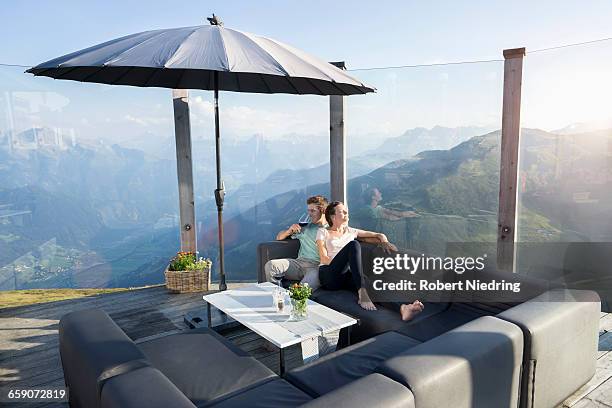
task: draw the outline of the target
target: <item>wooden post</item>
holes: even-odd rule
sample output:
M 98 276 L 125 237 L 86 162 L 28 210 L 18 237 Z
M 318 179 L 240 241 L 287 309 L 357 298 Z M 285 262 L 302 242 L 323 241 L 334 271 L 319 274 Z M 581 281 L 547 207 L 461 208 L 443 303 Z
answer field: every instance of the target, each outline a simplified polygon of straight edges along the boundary
M 191 142 L 188 91 L 181 89 L 172 90 L 174 113 L 177 165 L 180 217 L 180 231 L 181 251 L 195 252 L 197 247 L 196 244 L 196 238 L 194 198 Z
M 344 112 L 344 96 L 332 95 L 330 97 L 330 193 L 331 201 L 343 201 L 348 207 L 346 189 L 346 142 L 345 138 L 346 134 Z M 345 62 L 333 62 L 331 63 L 341 69 L 346 69 Z
M 516 227 L 517 180 L 518 176 L 520 124 L 521 91 L 523 58 L 525 54 L 525 48 L 504 50 L 504 76 L 501 149 L 499 195 L 498 227 L 497 250 L 497 265 L 499 270 L 514 272 Z

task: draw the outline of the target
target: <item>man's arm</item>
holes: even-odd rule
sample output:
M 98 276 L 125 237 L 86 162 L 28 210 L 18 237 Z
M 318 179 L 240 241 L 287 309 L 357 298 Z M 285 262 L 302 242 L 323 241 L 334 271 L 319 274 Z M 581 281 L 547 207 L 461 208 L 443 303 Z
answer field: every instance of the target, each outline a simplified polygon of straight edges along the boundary
M 277 234 L 276 239 L 277 240 L 284 240 L 290 236 L 301 231 L 301 227 L 297 224 L 293 224 L 286 230 L 281 231 Z

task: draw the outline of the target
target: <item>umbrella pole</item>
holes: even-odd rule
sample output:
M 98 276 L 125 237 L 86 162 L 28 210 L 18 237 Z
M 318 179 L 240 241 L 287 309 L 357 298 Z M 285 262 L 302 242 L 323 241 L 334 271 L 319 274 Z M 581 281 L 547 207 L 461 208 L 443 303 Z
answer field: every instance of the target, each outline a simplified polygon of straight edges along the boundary
M 216 157 L 216 165 L 217 187 L 215 191 L 215 197 L 218 214 L 218 229 L 219 251 L 219 265 L 220 275 L 219 290 L 224 292 L 227 288 L 224 265 L 224 248 L 223 225 L 223 206 L 225 193 L 224 188 L 224 184 L 221 180 L 220 149 L 219 111 L 218 108 L 218 94 L 219 90 L 218 77 L 218 72 L 214 71 L 214 102 L 215 124 Z

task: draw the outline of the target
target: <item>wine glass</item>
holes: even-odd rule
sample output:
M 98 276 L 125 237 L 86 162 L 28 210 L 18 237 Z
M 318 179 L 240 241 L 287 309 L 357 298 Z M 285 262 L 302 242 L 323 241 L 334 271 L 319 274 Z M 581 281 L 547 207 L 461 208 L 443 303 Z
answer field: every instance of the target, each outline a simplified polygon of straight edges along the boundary
M 307 226 L 310 222 L 310 215 L 309 217 L 308 213 L 304 213 L 299 217 L 298 221 L 298 225 L 299 223 L 300 227 L 303 227 Z

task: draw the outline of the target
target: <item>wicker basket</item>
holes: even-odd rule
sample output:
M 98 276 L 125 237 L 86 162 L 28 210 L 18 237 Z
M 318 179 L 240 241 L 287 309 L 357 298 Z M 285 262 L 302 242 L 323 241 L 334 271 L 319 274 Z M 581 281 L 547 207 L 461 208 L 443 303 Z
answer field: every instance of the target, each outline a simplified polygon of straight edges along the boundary
M 210 278 L 211 280 L 210 268 L 198 270 L 180 271 L 170 271 L 167 266 L 165 273 L 165 282 L 167 290 L 173 293 L 182 293 L 195 292 L 208 291 L 210 286 Z

